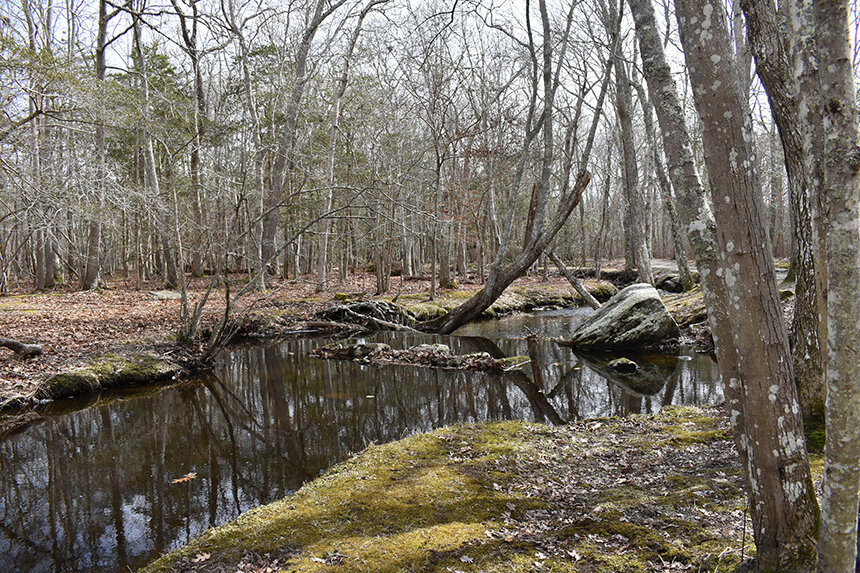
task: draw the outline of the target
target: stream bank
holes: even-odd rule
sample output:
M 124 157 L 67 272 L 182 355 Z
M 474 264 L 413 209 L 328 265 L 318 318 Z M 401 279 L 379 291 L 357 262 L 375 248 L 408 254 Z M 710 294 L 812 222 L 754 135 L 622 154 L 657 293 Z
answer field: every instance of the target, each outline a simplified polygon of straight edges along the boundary
M 0 409 L 6 414 L 20 414 L 46 400 L 55 400 L 84 395 L 112 388 L 130 387 L 180 379 L 198 373 L 208 365 L 198 363 L 195 353 L 172 342 L 173 331 L 169 330 L 144 341 L 121 343 L 123 336 L 116 336 L 117 327 L 129 318 L 133 319 L 125 331 L 141 331 L 144 313 L 149 313 L 172 329 L 175 316 L 168 320 L 166 311 L 178 305 L 178 301 L 170 298 L 151 299 L 145 292 L 135 299 L 128 293 L 94 292 L 10 297 L 0 304 L 0 319 L 19 317 L 18 329 L 28 323 L 63 322 L 52 309 L 46 313 L 30 300 L 36 298 L 66 307 L 68 313 L 82 315 L 69 322 L 71 327 L 90 334 L 86 341 L 66 340 L 65 344 L 76 349 L 61 348 L 59 342 L 48 342 L 44 357 L 25 358 L 14 355 L 1 356 L 0 366 L 8 365 L 9 378 L 0 367 Z M 230 326 L 237 331 L 236 341 L 264 344 L 291 337 L 350 334 L 336 325 L 316 320 L 315 315 L 324 308 L 346 301 L 363 300 L 380 300 L 400 312 L 404 323 L 414 324 L 443 315 L 469 298 L 475 290 L 445 290 L 433 301 L 428 301 L 426 292 L 414 292 L 370 298 L 363 292 L 300 296 L 289 299 L 275 299 Z M 494 318 L 542 307 L 568 308 L 581 304 L 581 299 L 560 282 L 544 282 L 524 277 L 513 285 L 484 313 L 483 318 Z M 587 287 L 598 300 L 605 300 L 618 290 L 608 281 L 587 281 Z M 106 324 L 93 314 L 96 301 L 109 310 L 100 309 L 94 314 L 108 317 L 117 324 Z M 42 363 L 48 364 L 48 372 L 38 376 L 32 367 Z M 71 308 L 72 301 L 85 301 L 84 309 Z M 89 345 L 94 349 L 78 353 Z M 18 335 L 10 325 L 9 333 Z M 115 310 L 111 306 L 114 301 L 119 305 Z M 32 339 L 29 334 L 19 338 Z
M 187 545 L 163 557 L 143 570 L 147 573 L 170 571 L 307 571 L 399 571 L 403 570 L 480 572 L 571 571 L 624 571 L 629 573 L 686 570 L 729 570 L 754 553 L 746 514 L 742 472 L 724 415 L 715 409 L 671 407 L 656 415 L 584 420 L 562 427 L 516 422 L 465 424 L 439 429 L 380 446 L 371 446 L 279 501 L 251 510 L 232 522 L 208 531 Z

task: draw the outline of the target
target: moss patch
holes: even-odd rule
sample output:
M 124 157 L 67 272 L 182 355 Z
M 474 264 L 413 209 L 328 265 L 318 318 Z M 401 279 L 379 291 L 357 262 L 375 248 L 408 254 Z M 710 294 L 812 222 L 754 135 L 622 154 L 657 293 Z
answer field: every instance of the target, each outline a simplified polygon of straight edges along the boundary
M 234 522 L 208 531 L 190 544 L 154 562 L 143 571 L 231 571 L 249 555 L 265 556 L 277 571 L 397 572 L 402 571 L 524 572 L 529 571 L 605 571 L 650 572 L 675 562 L 680 570 L 729 570 L 739 562 L 743 520 L 742 476 L 730 442 L 725 437 L 726 420 L 715 411 L 673 407 L 663 415 L 585 421 L 556 429 L 517 421 L 457 426 L 370 448 L 301 488 L 295 495 L 246 513 Z M 673 441 L 680 429 L 701 433 L 697 440 Z
M 395 571 L 442 562 L 462 552 L 467 544 L 483 540 L 486 530 L 511 506 L 520 511 L 542 505 L 519 494 L 501 493 L 488 478 L 488 466 L 501 456 L 515 455 L 521 445 L 515 436 L 523 427 L 517 423 L 498 423 L 447 429 L 368 449 L 360 455 L 335 467 L 288 498 L 248 512 L 234 522 L 209 531 L 190 545 L 153 563 L 146 571 L 167 571 L 187 563 L 197 554 L 211 554 L 215 562 L 233 561 L 249 549 L 259 554 L 283 551 L 285 547 L 295 547 L 296 555 L 291 559 L 289 570 L 326 571 L 325 556 L 335 553 L 345 556 L 339 571 Z
M 663 296 L 663 301 L 667 309 L 675 320 L 679 327 L 684 327 L 707 320 L 707 311 L 705 307 L 701 287 L 698 286 L 693 289 L 684 293 L 676 294 L 668 294 Z
M 36 397 L 40 399 L 59 399 L 82 394 L 96 390 L 118 386 L 127 386 L 152 382 L 173 376 L 182 371 L 181 365 L 146 353 L 132 353 L 127 355 L 105 354 L 94 357 L 84 366 L 51 376 L 40 384 L 36 392 Z

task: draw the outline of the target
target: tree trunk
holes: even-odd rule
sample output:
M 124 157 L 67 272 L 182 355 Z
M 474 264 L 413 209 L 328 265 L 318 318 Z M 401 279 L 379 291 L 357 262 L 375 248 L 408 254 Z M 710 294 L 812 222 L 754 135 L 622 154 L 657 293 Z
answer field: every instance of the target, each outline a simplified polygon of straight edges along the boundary
M 585 288 L 581 283 L 567 268 L 561 260 L 554 253 L 550 251 L 549 256 L 556 265 L 562 274 L 576 291 L 592 309 L 598 309 L 601 305 Z
M 206 103 L 200 65 L 200 53 L 197 46 L 197 37 L 198 13 L 196 0 L 190 3 L 191 10 L 190 27 L 188 23 L 188 18 L 182 11 L 177 0 L 171 0 L 179 19 L 185 50 L 191 61 L 194 91 L 194 108 L 192 123 L 193 132 L 190 147 L 190 191 L 196 226 L 194 228 L 191 249 L 192 253 L 191 270 L 193 276 L 198 277 L 203 276 L 203 238 L 201 230 L 206 227 L 202 204 L 203 184 L 202 180 L 200 155 L 205 126 L 204 119 L 206 115 Z
M 746 15 L 749 43 L 756 60 L 756 71 L 767 92 L 772 113 L 782 141 L 789 186 L 789 195 L 794 211 L 794 224 L 796 276 L 796 301 L 793 327 L 794 335 L 793 357 L 796 381 L 804 414 L 810 418 L 823 416 L 824 402 L 823 358 L 820 319 L 825 313 L 823 296 L 825 269 L 820 255 L 816 254 L 810 199 L 811 190 L 803 149 L 803 134 L 798 97 L 798 86 L 793 70 L 802 56 L 796 51 L 793 55 L 788 43 L 791 36 L 786 26 L 779 26 L 779 18 L 770 0 L 743 0 L 741 4 Z
M 42 349 L 41 345 L 23 343 L 17 340 L 4 337 L 0 337 L 0 347 L 4 347 L 9 349 L 16 353 L 26 357 L 35 356 L 42 354 Z
M 325 0 L 318 0 L 311 18 L 298 47 L 295 62 L 295 77 L 291 90 L 285 114 L 285 125 L 279 141 L 274 165 L 272 169 L 272 188 L 265 196 L 265 213 L 263 219 L 261 243 L 262 266 L 269 264 L 275 256 L 275 237 L 278 225 L 278 217 L 280 209 L 290 198 L 293 192 L 295 163 L 298 120 L 305 88 L 308 78 L 308 58 L 314 37 L 322 22 L 347 0 L 336 0 L 330 4 Z
M 645 233 L 645 208 L 640 185 L 632 118 L 632 97 L 630 83 L 622 57 L 618 53 L 615 63 L 616 109 L 620 128 L 624 166 L 624 186 L 625 208 L 624 224 L 625 242 L 625 270 L 629 271 L 630 262 L 636 266 L 639 281 L 654 285 Z
M 848 0 L 831 0 L 814 2 L 814 28 L 817 42 L 818 70 L 821 88 L 821 100 L 807 92 L 805 104 L 824 111 L 824 182 L 821 199 L 825 211 L 828 294 L 827 304 L 828 358 L 826 367 L 827 405 L 825 464 L 822 503 L 822 517 L 818 550 L 818 573 L 855 571 L 857 567 L 858 539 L 858 505 L 860 501 L 860 377 L 857 352 L 860 347 L 860 300 L 856 292 L 860 279 L 860 249 L 857 244 L 860 233 L 860 158 L 858 119 L 848 19 Z
M 317 281 L 316 292 L 323 292 L 326 288 L 326 283 L 328 260 L 328 248 L 331 220 L 325 216 L 332 208 L 334 193 L 334 177 L 335 155 L 340 117 L 340 103 L 348 85 L 350 62 L 362 28 L 363 22 L 368 13 L 376 6 L 390 0 L 373 0 L 360 11 L 356 26 L 352 34 L 348 48 L 344 58 L 343 70 L 333 97 L 330 119 L 331 125 L 330 129 L 327 159 L 327 187 L 324 200 L 319 251 L 317 258 Z
M 732 337 L 723 340 L 715 331 L 716 350 L 733 419 L 744 419 L 744 425 L 734 424 L 736 444 L 747 451 L 745 472 L 757 551 L 758 571 L 808 571 L 815 551 L 811 543 L 817 523 L 817 503 L 812 486 L 787 336 L 782 317 L 769 237 L 766 228 L 751 119 L 737 71 L 723 10 L 694 0 L 677 0 L 675 6 L 685 59 L 693 87 L 694 101 L 703 126 L 703 147 L 707 161 L 710 186 L 714 193 L 719 284 L 726 294 L 726 315 Z

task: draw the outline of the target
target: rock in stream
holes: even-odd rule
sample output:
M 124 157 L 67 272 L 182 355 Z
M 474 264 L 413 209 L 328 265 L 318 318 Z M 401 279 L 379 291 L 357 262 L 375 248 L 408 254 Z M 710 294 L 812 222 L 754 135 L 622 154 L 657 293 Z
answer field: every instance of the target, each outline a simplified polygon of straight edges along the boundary
M 643 283 L 638 283 L 627 287 L 621 290 L 584 321 L 573 333 L 570 341 L 574 346 L 586 348 L 603 348 L 608 349 L 643 346 L 679 336 L 680 332 L 677 324 L 665 307 L 659 294 L 653 286 Z

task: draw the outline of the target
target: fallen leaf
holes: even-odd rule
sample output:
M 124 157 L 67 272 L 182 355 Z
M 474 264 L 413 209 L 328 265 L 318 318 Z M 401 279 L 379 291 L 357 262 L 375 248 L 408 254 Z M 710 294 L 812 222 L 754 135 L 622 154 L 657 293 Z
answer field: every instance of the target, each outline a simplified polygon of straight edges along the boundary
M 200 563 L 210 559 L 211 555 L 211 554 L 207 553 L 203 552 L 205 553 L 197 553 L 195 557 L 191 560 L 193 564 L 194 563 Z
M 172 484 L 184 483 L 196 478 L 197 476 L 196 472 L 190 472 L 185 475 L 179 478 L 175 479 L 170 482 Z

